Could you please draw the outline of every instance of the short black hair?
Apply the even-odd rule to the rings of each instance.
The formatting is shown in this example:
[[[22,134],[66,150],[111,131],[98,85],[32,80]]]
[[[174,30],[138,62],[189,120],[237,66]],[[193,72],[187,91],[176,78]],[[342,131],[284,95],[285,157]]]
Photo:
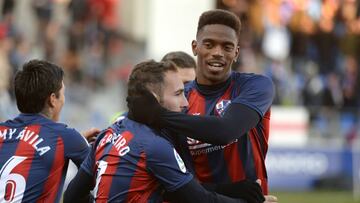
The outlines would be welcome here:
[[[161,60],[162,61],[170,61],[174,63],[178,68],[194,68],[196,67],[196,63],[193,57],[186,53],[182,51],[173,51],[175,52],[170,52],[165,55]]]
[[[165,72],[172,71],[177,72],[177,68],[175,64],[169,61],[163,62],[157,62],[153,60],[150,60],[136,64],[129,77],[128,86],[128,95],[129,97],[133,96],[137,96],[143,92],[138,88],[148,88],[153,91],[160,96],[162,96],[162,87],[164,83]]]
[[[239,38],[240,34],[241,28],[241,23],[239,18],[234,14],[228,11],[220,9],[215,9],[207,11],[201,14],[201,15],[198,22],[197,33],[205,26],[208,25],[219,24],[227,26],[233,29],[236,33]]]
[[[17,106],[20,112],[25,113],[39,113],[44,109],[46,101],[51,94],[55,93],[58,98],[59,96],[59,92],[62,87],[64,73],[62,69],[56,65],[47,61],[41,60],[31,60],[24,64],[22,70],[18,71],[15,76],[14,84],[15,94]]]

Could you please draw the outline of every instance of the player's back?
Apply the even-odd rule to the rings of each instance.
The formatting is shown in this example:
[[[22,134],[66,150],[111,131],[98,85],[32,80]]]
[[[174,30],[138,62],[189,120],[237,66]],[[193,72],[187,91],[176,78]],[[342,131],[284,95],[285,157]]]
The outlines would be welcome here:
[[[78,166],[88,153],[88,147],[86,141],[82,138],[80,134],[73,129],[67,128],[65,124],[56,123],[38,114],[21,114],[13,120],[9,120],[0,124],[0,202],[58,202],[60,198],[69,158],[72,158]]]
[[[102,133],[97,141],[95,156],[96,168],[95,166],[96,176],[96,183],[94,191],[96,202],[162,202],[161,192],[165,188],[171,190],[174,185],[181,185],[190,179],[191,175],[184,171],[180,171],[179,166],[172,160],[166,158],[169,154],[173,156],[175,151],[170,151],[174,149],[170,143],[162,137],[156,135],[154,131],[146,126],[135,122],[127,118],[116,123]]]

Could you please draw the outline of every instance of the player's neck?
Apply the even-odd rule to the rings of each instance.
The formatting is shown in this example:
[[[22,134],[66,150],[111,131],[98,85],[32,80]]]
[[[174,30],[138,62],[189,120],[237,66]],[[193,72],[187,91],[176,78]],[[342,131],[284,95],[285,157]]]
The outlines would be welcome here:
[[[212,85],[207,85],[199,84],[196,80],[196,85],[199,92],[204,95],[209,96],[217,94],[220,92],[221,92],[228,88],[231,82],[231,76],[226,80],[218,84]]]
[[[39,114],[46,118],[47,118],[51,120],[53,120],[53,116],[51,112],[47,109],[43,109]]]

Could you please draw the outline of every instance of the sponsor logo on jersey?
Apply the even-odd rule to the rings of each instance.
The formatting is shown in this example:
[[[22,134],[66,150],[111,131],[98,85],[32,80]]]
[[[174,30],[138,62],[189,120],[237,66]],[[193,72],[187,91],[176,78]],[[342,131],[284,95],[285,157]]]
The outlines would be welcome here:
[[[181,171],[181,172],[185,173],[186,172],[186,168],[184,163],[180,156],[175,149],[173,149],[175,158]]]

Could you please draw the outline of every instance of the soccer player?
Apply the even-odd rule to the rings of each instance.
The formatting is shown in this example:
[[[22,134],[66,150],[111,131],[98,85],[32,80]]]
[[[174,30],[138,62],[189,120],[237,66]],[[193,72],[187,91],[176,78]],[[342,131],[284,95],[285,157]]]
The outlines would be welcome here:
[[[64,93],[65,89],[63,82],[63,70],[56,65],[45,61],[37,60],[31,60],[23,65],[23,70],[16,73],[14,83],[17,106],[21,114],[13,119],[0,124],[0,202],[59,202],[62,193],[62,189],[68,165],[70,158],[78,167],[87,155],[90,149],[87,142],[81,134],[65,125],[58,122],[60,113],[65,101]],[[97,133],[96,128],[85,132],[85,136],[90,139]]]
[[[181,51],[173,51],[175,52],[170,52],[165,55],[161,60],[162,61],[170,61],[174,63],[178,68],[178,72],[182,81],[185,84],[195,79],[195,73],[196,63],[193,57],[186,53]]]
[[[145,93],[138,97],[130,100],[133,114],[136,121],[144,123],[157,129],[167,129],[191,138],[187,140],[187,146],[190,151],[191,159],[196,176],[202,183],[234,183],[246,179],[254,181],[260,180],[264,195],[268,195],[268,188],[265,161],[268,145],[270,109],[274,94],[273,82],[265,76],[249,73],[232,72],[230,67],[239,54],[239,47],[240,21],[234,14],[223,10],[210,10],[202,14],[199,19],[196,38],[192,43],[192,51],[197,58],[196,79],[185,86],[185,93],[189,102],[188,115],[169,111],[158,104],[151,94]],[[231,192],[227,195],[238,196]]]
[[[162,195],[164,191],[168,191],[170,196],[180,202],[245,202],[240,199],[234,199],[211,192],[206,191],[194,178],[188,171],[181,158],[172,144],[172,137],[165,131],[160,132],[132,120],[132,112],[128,111],[128,117],[118,121],[105,130],[99,135],[91,152],[66,190],[64,197],[64,202],[79,202],[89,196],[89,192],[92,188],[96,202],[163,202]],[[129,98],[143,94],[145,87],[153,93],[164,108],[178,112],[189,105],[184,95],[184,87],[175,65],[169,62],[162,62],[148,61],[136,65],[131,74],[128,84],[128,94]],[[253,184],[253,196],[262,197],[261,190],[257,184]]]
[[[178,70],[178,73],[183,83],[185,84],[195,79],[195,71],[196,63],[193,57],[186,53],[181,51],[173,51],[175,52],[170,52],[165,55],[161,60],[161,61],[166,62],[164,61],[169,61],[173,63],[177,66]],[[117,112],[110,118],[110,123],[114,123],[117,119],[122,118],[123,115],[126,115],[126,112]]]

